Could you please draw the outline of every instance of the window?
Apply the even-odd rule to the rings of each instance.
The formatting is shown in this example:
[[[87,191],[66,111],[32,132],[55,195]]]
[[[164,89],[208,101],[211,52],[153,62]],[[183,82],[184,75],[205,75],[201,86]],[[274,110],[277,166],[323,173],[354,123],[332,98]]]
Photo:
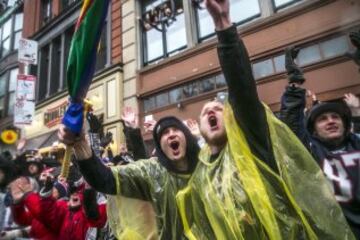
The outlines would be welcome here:
[[[278,10],[286,7],[290,5],[300,1],[301,0],[271,0],[273,1],[273,5],[276,11],[277,10]]]
[[[252,19],[260,16],[261,10],[260,12],[259,0],[230,0],[230,6],[231,4],[230,13],[232,21],[239,25]],[[201,41],[213,35],[214,35],[215,26],[214,25],[211,17],[205,8],[204,3],[200,3],[201,8],[196,10],[197,15],[198,29],[199,40]]]
[[[169,92],[169,100],[170,100],[169,102],[170,104],[177,103],[181,100],[182,92],[181,88],[177,88],[172,90]]]
[[[74,28],[72,27],[68,29],[67,29],[64,34],[65,34],[65,40],[64,38],[65,43],[64,50],[64,59],[63,68],[62,70],[64,74],[63,87],[63,89],[66,89],[67,87],[67,80],[66,71],[67,67],[68,59],[71,43],[72,37],[74,33]]]
[[[37,101],[42,101],[49,97],[53,96],[67,88],[67,78],[66,73],[72,37],[74,32],[74,25],[57,36],[45,45],[40,47],[38,70],[38,80],[39,84],[37,84]],[[107,31],[104,30],[97,51],[97,59],[95,67],[95,71],[101,71],[108,63],[108,53],[109,51],[107,43]],[[107,29],[105,26],[104,29]]]
[[[216,90],[220,90],[227,85],[226,84],[223,74],[213,76],[191,82],[178,87],[173,88],[163,92],[152,95],[143,99],[143,104],[144,112],[147,113],[150,111],[173,104],[175,104],[187,99]]]
[[[14,113],[14,108],[16,97],[16,93],[17,82],[18,68],[16,68],[10,71],[9,87],[8,90],[8,97],[9,95],[8,102],[8,115],[13,115]]]
[[[148,0],[142,2],[142,23],[141,23],[143,31],[143,49],[144,63],[149,64],[179,52],[187,46],[184,10],[182,1],[173,1],[174,5],[172,6],[170,1],[164,0]]]
[[[321,60],[321,56],[319,47],[318,45],[314,45],[312,46],[306,47],[300,50],[297,60],[299,65],[302,66],[307,65],[311,63],[317,62]]]
[[[61,9],[64,10],[71,6],[75,3],[79,1],[80,0],[61,0]]]
[[[350,51],[351,47],[349,44],[347,35],[335,37],[322,41],[316,44],[311,45],[300,50],[298,60],[299,65],[303,66],[307,65],[324,60],[330,59],[336,57],[344,55],[346,52]]]
[[[41,11],[42,25],[44,25],[50,21],[52,17],[52,1],[50,0],[42,0],[41,3]]]
[[[105,23],[100,40],[97,51],[97,56],[96,60],[95,71],[101,70],[104,69],[107,63],[107,31],[104,29],[107,29],[107,23]]]
[[[23,22],[23,13],[19,12],[18,12],[5,21],[0,30],[1,44],[1,57],[3,57],[7,55],[13,50],[19,49],[18,48],[18,44],[22,34]]]
[[[211,91],[215,89],[215,79],[213,78],[208,78],[210,79],[206,79],[202,81],[200,81],[199,86],[199,93],[205,93]]]
[[[351,47],[349,43],[346,35],[341,35],[343,36],[332,37],[329,39],[318,42],[319,43],[309,45],[300,49],[300,51],[296,61],[300,66],[305,66],[309,65],[339,56],[343,56],[346,52],[350,51]],[[286,72],[285,65],[285,55],[283,54],[277,56],[264,59],[253,64],[253,74],[255,79],[259,79],[265,77],[278,73]]]
[[[223,74],[219,74],[221,75],[216,76],[216,88],[222,88],[227,86],[226,83],[226,82],[225,78]]]
[[[183,87],[183,94],[184,98],[188,98],[196,96],[200,93],[199,92],[198,82],[195,82],[188,84]]]
[[[215,27],[211,17],[206,10],[204,1],[198,0],[137,0],[141,6],[141,17],[140,21],[142,48],[142,62],[144,66],[158,62],[163,59],[177,54],[188,47],[207,40],[215,35]],[[231,5],[230,12],[232,21],[238,26],[243,24],[270,14],[275,14],[279,10],[303,0],[229,0]],[[265,4],[261,4],[263,1],[269,2]],[[184,13],[184,11],[190,11],[190,13]]]
[[[7,86],[6,78],[6,74],[4,74],[0,76],[0,117],[4,117],[5,115],[5,105],[6,89],[6,84]]]
[[[323,54],[323,56],[325,59],[334,57],[339,56],[344,54],[350,50],[349,47],[348,41],[346,36],[340,36],[321,43],[320,46],[321,51]]]
[[[271,75],[274,73],[274,68],[273,63],[271,59],[267,59],[253,64],[253,71],[255,79],[257,79]]]
[[[284,72],[286,71],[285,64],[285,56],[284,54],[273,58],[274,66],[275,64],[275,72],[279,73]]]
[[[15,68],[2,74],[0,77],[0,117],[3,117],[13,115],[14,111],[14,107],[16,98],[15,94],[17,81],[18,69],[19,68]]]
[[[11,18],[7,20],[3,26],[2,37],[2,57],[6,55],[10,52],[11,38],[11,34],[12,18]]]
[[[169,102],[168,95],[167,91],[166,93],[162,93],[157,95],[156,98],[156,105],[157,107],[161,107],[166,106]]]
[[[155,109],[156,104],[155,103],[155,97],[150,97],[146,99],[144,99],[144,108],[145,112],[151,111],[151,110]]]
[[[19,41],[22,35],[23,21],[23,13],[20,13],[15,15],[14,33],[14,49],[18,49],[19,43]]]
[[[58,92],[60,89],[59,90],[60,85],[60,81],[61,61],[61,56],[62,52],[61,43],[61,37],[58,37],[52,41],[51,50],[51,62],[49,67],[51,68],[51,73],[50,80],[51,78],[50,85],[50,90],[49,95],[52,95]]]
[[[48,80],[49,62],[50,52],[49,45],[45,45],[47,46],[42,47],[40,51],[40,62],[39,64],[40,70],[38,82],[39,82],[38,87],[38,91],[37,98],[39,101],[45,99],[47,94],[48,83],[47,78]]]

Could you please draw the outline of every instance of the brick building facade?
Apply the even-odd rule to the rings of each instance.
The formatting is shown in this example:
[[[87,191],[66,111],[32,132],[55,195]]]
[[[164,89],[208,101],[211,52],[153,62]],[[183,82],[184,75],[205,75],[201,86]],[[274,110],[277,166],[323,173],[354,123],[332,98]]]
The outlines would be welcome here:
[[[287,83],[284,62],[284,49],[292,44],[301,48],[298,59],[299,65],[303,67],[307,81],[305,86],[316,94],[320,100],[340,99],[347,91],[360,95],[360,75],[355,64],[344,56],[345,52],[354,50],[347,36],[349,32],[360,29],[360,1],[351,0],[230,0],[232,20],[237,26],[239,33],[246,45],[252,62],[253,71],[261,100],[268,104],[274,112],[279,111],[280,97]],[[184,119],[197,119],[202,105],[207,101],[215,97],[217,92],[226,90],[226,88],[217,57],[214,27],[210,17],[201,4],[199,8],[196,1],[174,1],[175,20],[168,24],[147,22],[154,12],[166,9],[166,1],[146,0],[148,1],[126,0],[122,2],[123,23],[122,34],[123,38],[124,86],[131,91],[124,93],[124,105],[133,105],[136,99],[142,121],[147,115],[153,115],[156,120],[167,115],[174,115]],[[151,135],[145,135],[145,139],[151,139]],[[171,1],[167,1],[171,10]],[[167,31],[160,31],[163,27]]]
[[[26,149],[47,147],[57,141],[56,133],[67,102],[67,91],[66,68],[71,40],[74,30],[75,23],[79,15],[82,1],[74,0],[25,0],[19,8],[23,15],[22,37],[37,41],[39,45],[38,64],[30,67],[29,74],[37,76],[36,89],[36,111],[34,120],[32,124],[23,128],[21,137],[26,139]],[[122,106],[123,91],[122,85],[123,71],[122,66],[121,21],[120,0],[112,0],[109,7],[108,16],[98,49],[95,75],[87,97],[94,105],[95,114],[103,117],[104,130],[113,132],[114,139],[113,150],[117,152],[117,146],[122,140],[122,127],[119,120]],[[1,120],[1,129],[13,127],[13,115],[8,111]],[[17,61],[17,52],[15,48],[12,52],[15,67],[23,74],[24,68]],[[15,146],[6,146],[1,143],[2,149],[7,148],[14,150]],[[1,58],[0,65],[7,59]]]

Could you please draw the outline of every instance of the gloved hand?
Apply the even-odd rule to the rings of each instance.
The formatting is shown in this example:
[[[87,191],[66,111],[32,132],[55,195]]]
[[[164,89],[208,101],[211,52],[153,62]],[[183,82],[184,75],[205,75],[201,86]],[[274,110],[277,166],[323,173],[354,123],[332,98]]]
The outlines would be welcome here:
[[[349,35],[349,39],[350,37],[351,42],[356,48],[355,52],[345,54],[350,58],[360,67],[360,29],[359,32],[351,32]],[[359,70],[360,72],[360,69]]]
[[[299,48],[294,47],[290,47],[285,50],[285,66],[287,71],[288,79],[290,84],[293,83],[303,84],[305,81],[306,80],[303,75],[303,72],[300,67],[298,67],[294,60],[296,59],[300,50]]]
[[[102,124],[97,116],[90,112],[88,112],[86,116],[86,118],[89,124],[90,128],[90,132],[93,133],[99,133],[99,135],[102,128]]]
[[[54,184],[54,177],[50,172],[52,171],[43,171],[41,174],[39,179],[41,190],[42,193],[46,193],[51,192]]]
[[[113,136],[111,132],[107,132],[105,136],[101,139],[101,144],[100,142],[101,147],[105,148],[107,146],[112,142],[113,138]]]

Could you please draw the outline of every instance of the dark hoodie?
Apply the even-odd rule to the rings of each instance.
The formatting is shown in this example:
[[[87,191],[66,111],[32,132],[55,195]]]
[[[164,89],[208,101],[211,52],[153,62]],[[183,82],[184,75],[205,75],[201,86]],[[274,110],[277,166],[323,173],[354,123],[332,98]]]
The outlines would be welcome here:
[[[117,166],[112,169],[105,167],[96,157],[83,161],[79,161],[80,170],[88,183],[96,190],[108,194],[119,195],[131,198],[135,198],[150,202],[154,208],[156,219],[159,239],[183,239],[183,228],[176,205],[176,195],[179,190],[186,186],[192,172],[195,168],[197,163],[199,148],[196,140],[182,122],[174,117],[167,117],[160,120],[154,128],[154,139],[156,147],[157,158],[153,158],[145,160],[141,160],[125,165]],[[187,171],[178,171],[171,163],[160,148],[160,141],[163,131],[169,127],[176,127],[184,133],[187,145],[186,150],[187,158],[189,162]],[[119,186],[118,190],[115,186]]]
[[[174,117],[167,117],[160,119],[154,128],[154,139],[156,147],[157,156],[161,165],[171,172],[175,173],[186,174],[190,173],[194,170],[197,163],[197,157],[200,150],[195,137],[191,134],[188,128],[178,119]],[[186,155],[188,156],[189,164],[189,168],[187,171],[183,172],[176,170],[160,148],[160,140],[162,132],[168,127],[172,126],[176,127],[184,133],[186,139],[187,145],[187,150]],[[78,161],[79,168],[84,177],[89,184],[95,189],[100,192],[108,194],[116,194],[116,183],[111,170],[103,165],[100,160],[93,155],[93,157],[85,161]]]
[[[154,128],[153,134],[154,144],[155,142],[156,156],[158,157],[159,161],[165,168],[171,172],[175,173],[186,174],[191,174],[194,170],[196,166],[198,159],[198,154],[200,149],[197,143],[196,138],[192,135],[190,131],[180,120],[175,117],[169,116],[171,117],[165,117],[158,121]],[[186,154],[188,162],[189,167],[187,171],[181,171],[177,170],[170,160],[167,158],[161,148],[160,143],[161,136],[165,129],[170,127],[174,127],[178,129],[184,133],[186,140]]]

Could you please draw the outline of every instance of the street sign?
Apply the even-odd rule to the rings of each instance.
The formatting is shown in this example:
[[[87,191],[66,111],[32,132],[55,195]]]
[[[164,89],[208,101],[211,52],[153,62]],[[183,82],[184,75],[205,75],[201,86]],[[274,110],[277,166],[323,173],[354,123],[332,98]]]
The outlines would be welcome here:
[[[35,41],[22,38],[19,41],[18,57],[18,61],[22,63],[29,64],[37,65],[38,45],[39,44]]]
[[[16,98],[14,109],[14,125],[28,125],[32,123],[35,113],[35,87],[36,77],[31,75],[25,75],[19,74],[17,79]]]

